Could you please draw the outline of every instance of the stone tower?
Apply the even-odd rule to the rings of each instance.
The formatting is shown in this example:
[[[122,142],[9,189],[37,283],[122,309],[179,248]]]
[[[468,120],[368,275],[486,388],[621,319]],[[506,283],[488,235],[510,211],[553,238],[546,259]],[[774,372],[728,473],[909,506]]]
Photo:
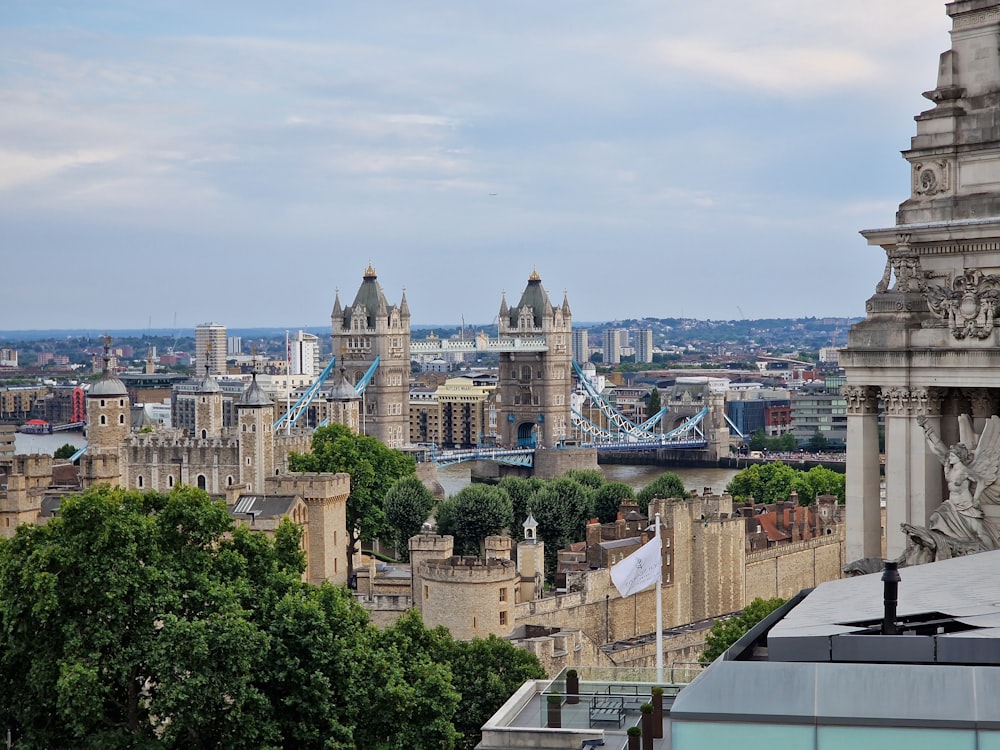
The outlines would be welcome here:
[[[331,317],[333,352],[350,381],[356,385],[378,356],[380,363],[362,399],[361,429],[364,434],[374,436],[391,448],[401,448],[409,443],[410,314],[404,291],[399,307],[388,303],[373,267],[369,264],[352,305],[342,308],[337,293]]]
[[[240,481],[247,486],[247,492],[263,492],[265,488],[265,478],[273,475],[275,465],[273,424],[275,420],[273,402],[257,382],[255,373],[250,384],[237,405],[240,473]]]
[[[123,452],[126,439],[130,433],[130,401],[125,384],[110,371],[110,338],[105,337],[102,376],[87,391],[86,404],[88,449],[81,459],[81,478],[85,486],[101,483],[124,486],[128,482],[123,476],[125,465]]]
[[[907,543],[899,525],[928,526],[930,516],[947,496],[941,464],[928,448],[918,417],[948,445],[959,442],[959,415],[969,414],[978,433],[1000,402],[1000,341],[995,320],[1000,300],[1000,96],[1000,1],[959,0],[945,4],[952,22],[951,48],[940,56],[936,88],[923,94],[933,105],[916,117],[916,135],[903,155],[910,167],[910,194],[899,207],[894,226],[861,232],[871,245],[881,247],[887,258],[884,272],[866,306],[866,319],[853,327],[840,359],[847,376],[847,559],[883,556],[880,518],[878,413],[882,404],[885,434],[885,556],[898,557]],[[999,506],[984,507],[988,522]]]
[[[205,376],[201,381],[195,396],[195,437],[201,439],[222,437],[224,428],[223,417],[223,396],[222,391],[218,383],[211,373],[208,365],[204,366]]]
[[[533,271],[517,305],[509,308],[504,296],[499,313],[499,337],[517,339],[519,350],[501,354],[499,373],[500,410],[498,430],[505,446],[554,447],[567,437],[570,418],[570,396],[572,388],[571,312],[565,295],[562,305],[553,307],[537,273]]]

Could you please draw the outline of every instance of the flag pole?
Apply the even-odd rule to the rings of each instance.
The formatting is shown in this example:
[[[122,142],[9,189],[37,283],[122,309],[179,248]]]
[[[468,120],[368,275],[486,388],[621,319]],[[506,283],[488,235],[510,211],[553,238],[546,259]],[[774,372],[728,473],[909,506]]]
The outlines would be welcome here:
[[[662,622],[662,598],[661,594],[662,582],[662,547],[661,545],[660,559],[658,562],[660,566],[660,574],[657,578],[655,591],[656,603],[656,657],[657,683],[663,683],[663,645]],[[659,541],[660,535],[660,513],[655,513],[655,536]]]

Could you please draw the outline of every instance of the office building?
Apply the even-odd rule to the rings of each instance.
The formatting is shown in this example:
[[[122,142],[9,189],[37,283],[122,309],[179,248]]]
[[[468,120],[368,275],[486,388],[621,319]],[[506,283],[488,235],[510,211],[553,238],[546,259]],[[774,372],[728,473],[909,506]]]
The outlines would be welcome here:
[[[195,327],[196,365],[199,375],[204,375],[208,365],[207,374],[218,376],[227,374],[226,362],[227,342],[226,326],[216,323],[203,323]]]

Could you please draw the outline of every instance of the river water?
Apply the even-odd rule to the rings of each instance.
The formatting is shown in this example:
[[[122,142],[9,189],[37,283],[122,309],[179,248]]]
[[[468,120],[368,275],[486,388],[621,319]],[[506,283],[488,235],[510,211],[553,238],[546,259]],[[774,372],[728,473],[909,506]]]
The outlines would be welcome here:
[[[645,465],[628,465],[614,464],[599,467],[609,482],[622,482],[632,487],[636,493],[662,474],[669,471],[678,475],[688,490],[697,490],[700,495],[706,487],[711,487],[714,493],[721,494],[730,480],[738,473],[738,469],[720,468],[668,468]],[[471,483],[469,464],[457,464],[439,469],[438,479],[449,497]]]
[[[47,454],[51,455],[62,446],[68,443],[74,446],[78,449],[83,447],[88,443],[81,430],[69,430],[56,432],[46,435],[39,435],[20,433],[15,434],[15,454]]]

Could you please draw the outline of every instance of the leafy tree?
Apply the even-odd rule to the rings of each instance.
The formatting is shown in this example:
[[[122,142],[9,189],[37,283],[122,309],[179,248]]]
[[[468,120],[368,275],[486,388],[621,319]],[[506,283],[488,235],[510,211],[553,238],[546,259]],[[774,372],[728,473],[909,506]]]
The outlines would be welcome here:
[[[758,623],[773,611],[784,604],[786,600],[778,598],[765,600],[761,598],[755,598],[741,613],[734,617],[716,620],[706,638],[706,647],[701,656],[701,662],[711,662],[716,659]]]
[[[622,501],[626,499],[634,499],[634,493],[630,486],[621,482],[612,482],[603,485],[594,493],[594,506],[596,517],[603,523],[609,523],[616,519]]]
[[[845,502],[845,489],[846,479],[845,475],[822,466],[816,466],[805,472],[800,472],[799,481],[796,486],[800,504],[805,505],[812,505],[817,496],[826,494],[835,495],[841,505]]]
[[[386,493],[383,503],[387,522],[392,529],[393,541],[398,555],[404,560],[409,560],[408,543],[409,538],[420,532],[434,505],[434,498],[432,494],[416,476],[408,476],[398,480]]]
[[[74,445],[67,443],[56,450],[53,455],[53,458],[57,460],[66,460],[73,456],[78,450]]]
[[[811,436],[807,444],[810,451],[815,452],[820,452],[826,450],[828,446],[828,440],[824,434],[818,430]]]
[[[538,522],[538,535],[545,543],[545,563],[548,581],[554,580],[558,550],[585,537],[586,524],[594,515],[593,497],[590,489],[571,479],[562,477],[547,481],[536,495],[535,500],[537,507],[533,509],[534,516]]]
[[[511,499],[513,512],[513,530],[520,539],[523,535],[522,525],[535,504],[535,494],[544,486],[545,481],[535,477],[525,478],[511,476],[503,478],[497,486],[507,492]]]
[[[347,472],[351,479],[351,489],[347,504],[347,544],[349,573],[353,570],[353,557],[360,539],[373,539],[390,532],[383,505],[385,495],[396,481],[415,472],[415,460],[401,452],[387,447],[374,437],[354,434],[345,425],[333,424],[316,430],[313,434],[311,452],[307,454],[290,453],[289,468],[296,472]]]
[[[798,450],[798,444],[793,432],[787,431],[781,435],[773,438],[771,448],[774,450],[788,452]]]
[[[818,494],[834,494],[842,502],[845,495],[845,476],[824,467],[815,467],[806,472],[796,470],[782,462],[772,462],[752,465],[741,471],[727,484],[726,491],[733,495],[737,500],[746,501],[752,496],[756,502],[769,503],[788,499],[793,489],[798,493],[800,505],[811,505]]]
[[[644,487],[637,495],[637,499],[641,507],[645,507],[654,498],[683,498],[689,496],[679,475],[669,472],[665,472],[652,482]]]
[[[571,479],[590,489],[594,490],[599,488],[605,484],[605,478],[602,472],[596,469],[575,469],[567,471],[563,475],[564,478]]]
[[[648,417],[652,417],[660,411],[662,407],[661,398],[658,388],[654,386],[651,390],[647,407],[647,413]]]
[[[455,538],[455,547],[465,553],[482,552],[485,536],[498,534],[507,529],[513,524],[513,513],[511,499],[504,490],[498,487],[479,484],[474,484],[462,489],[452,497],[454,504],[452,521]]]
[[[770,440],[762,428],[759,428],[752,433],[749,442],[749,448],[753,451],[764,451],[769,449],[770,445]]]
[[[485,639],[475,639],[470,642],[451,641],[451,647],[445,658],[451,667],[453,687],[461,694],[461,701],[453,723],[462,736],[456,746],[462,750],[473,750],[481,739],[481,728],[486,722],[524,682],[530,679],[544,679],[545,673],[535,656],[503,639],[492,635]]]

